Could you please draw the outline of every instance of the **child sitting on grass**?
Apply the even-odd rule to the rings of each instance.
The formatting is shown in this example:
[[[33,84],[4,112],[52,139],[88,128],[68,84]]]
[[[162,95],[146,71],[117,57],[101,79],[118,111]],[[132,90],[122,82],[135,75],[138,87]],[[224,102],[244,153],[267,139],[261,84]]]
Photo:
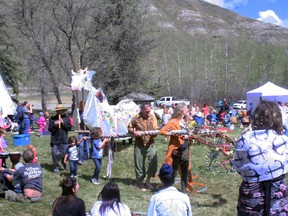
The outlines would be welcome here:
[[[38,154],[36,148],[31,144],[30,143],[27,147],[27,150],[31,150],[33,153],[34,157],[32,163],[36,164],[37,162],[38,164]]]

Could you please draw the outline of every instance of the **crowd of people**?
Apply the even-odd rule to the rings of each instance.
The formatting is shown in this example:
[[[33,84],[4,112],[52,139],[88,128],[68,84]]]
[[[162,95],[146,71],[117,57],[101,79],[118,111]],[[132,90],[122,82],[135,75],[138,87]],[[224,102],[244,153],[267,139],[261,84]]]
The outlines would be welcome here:
[[[159,190],[151,197],[148,209],[148,215],[192,215],[191,205],[188,196],[192,190],[191,172],[189,163],[191,159],[189,135],[178,134],[174,131],[185,129],[190,124],[194,122],[197,117],[202,118],[202,124],[209,125],[213,123],[209,117],[212,113],[216,115],[212,119],[219,121],[222,112],[230,114],[230,119],[238,113],[229,107],[225,99],[219,104],[219,112],[217,113],[207,105],[203,106],[202,111],[194,102],[192,108],[182,103],[172,107],[164,107],[163,114],[160,121],[153,112],[151,105],[147,103],[143,103],[140,108],[140,112],[133,117],[128,125],[127,129],[134,137],[134,166],[136,182],[140,190]],[[248,115],[252,123],[242,134],[237,143],[232,163],[234,168],[240,175],[243,181],[239,190],[238,215],[287,215],[288,192],[285,177],[288,170],[288,138],[283,133],[284,129],[283,116],[284,108],[273,102],[262,101]],[[62,193],[54,202],[52,208],[53,215],[70,215],[66,212],[72,212],[76,215],[86,215],[85,202],[76,196],[79,186],[77,179],[77,173],[79,158],[79,145],[88,138],[91,144],[91,157],[95,166],[94,172],[91,176],[91,183],[99,186],[99,175],[102,165],[103,149],[110,141],[102,136],[102,131],[100,127],[90,129],[90,137],[84,135],[79,139],[75,136],[67,136],[72,127],[70,119],[66,113],[67,109],[58,104],[55,109],[56,114],[48,119],[48,130],[51,135],[51,152],[53,164],[53,172],[57,174],[61,171],[59,161],[65,170],[69,162],[70,175],[62,180],[59,185],[62,189]],[[12,169],[1,167],[3,184],[6,185],[5,198],[12,201],[29,202],[36,202],[41,200],[43,188],[43,172],[41,167],[38,163],[37,152],[33,146],[29,145],[23,153],[23,159],[25,163]],[[117,183],[108,181],[104,186],[91,210],[89,215],[132,215],[129,207],[121,202],[119,189]],[[158,175],[161,182],[156,187],[151,184],[151,178],[157,176],[158,161],[155,134],[142,134],[141,131],[153,131],[159,129],[159,134],[164,135],[169,144]],[[5,131],[0,129],[0,152],[5,150]],[[180,175],[181,183],[180,191],[173,186],[176,175]],[[23,122],[23,131],[27,131],[26,122]],[[29,109],[27,103],[24,111]],[[11,181],[16,182],[12,186]]]
[[[216,106],[210,106],[204,103],[202,107],[195,102],[188,106],[188,115],[193,118],[190,122],[191,126],[211,126],[216,127],[221,126],[226,127],[233,130],[235,124],[241,125],[241,127],[249,125],[251,121],[252,115],[252,110],[245,111],[247,110],[239,110],[234,109],[232,105],[228,103],[225,98],[219,101]],[[160,127],[164,126],[170,119],[177,104],[172,104],[171,106],[161,105],[157,107],[153,107],[154,114],[161,123]]]
[[[14,115],[9,115],[2,118],[2,113],[0,110],[0,129],[3,129],[8,132],[12,132],[21,134],[25,134],[27,135],[33,133],[31,132],[35,132],[37,127],[38,127],[38,132],[39,130],[38,136],[43,137],[43,135],[50,135],[50,132],[48,130],[49,117],[49,113],[47,110],[45,113],[41,112],[38,113],[39,117],[37,118],[35,117],[33,108],[33,104],[32,104],[27,101],[22,102],[24,103],[19,103],[16,108]]]
[[[23,159],[26,164],[18,163],[14,169],[0,167],[2,188],[5,192],[5,199],[16,202],[31,203],[37,202],[41,200],[43,195],[43,172],[42,168],[35,159],[38,156],[31,149],[37,150],[33,147],[29,146],[23,153]],[[159,177],[162,183],[162,187],[159,192],[152,196],[149,204],[148,215],[164,215],[171,216],[178,215],[188,216],[192,215],[191,206],[189,198],[185,193],[181,193],[173,186],[175,178],[175,173],[172,167],[168,164],[163,164],[163,165],[159,172]],[[79,216],[86,216],[87,214],[85,203],[82,199],[76,196],[80,186],[76,177],[71,175],[66,177],[60,181],[59,186],[61,187],[62,191],[61,195],[54,200],[52,207],[52,216],[58,216],[72,215]],[[104,186],[98,196],[98,201],[96,201],[90,210],[88,215],[95,216],[115,216],[119,215],[124,216],[131,216],[131,209],[125,204],[121,202],[120,191],[116,182],[108,181]],[[77,142],[74,137],[72,142]]]

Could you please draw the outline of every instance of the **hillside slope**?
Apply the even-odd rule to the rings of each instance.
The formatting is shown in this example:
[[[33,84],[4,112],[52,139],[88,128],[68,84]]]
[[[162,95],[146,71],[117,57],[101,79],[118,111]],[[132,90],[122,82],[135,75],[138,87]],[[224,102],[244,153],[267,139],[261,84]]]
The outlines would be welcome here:
[[[189,34],[192,38],[196,36],[209,36],[215,38],[233,36],[237,37],[248,34],[251,39],[255,39],[264,43],[277,44],[288,46],[288,29],[275,25],[262,22],[242,16],[234,12],[200,0],[153,0],[149,6],[149,12],[155,16],[156,23],[159,28],[163,30],[165,29],[171,31],[178,31]]]
[[[154,71],[152,79],[156,81],[157,90],[152,92],[158,96],[173,95],[210,103],[224,97],[234,100],[245,97],[245,92],[269,81],[283,87],[287,87],[287,69],[288,29],[241,16],[231,11],[200,0],[149,0],[148,13],[154,24],[156,41],[156,47],[144,64],[144,71]]]

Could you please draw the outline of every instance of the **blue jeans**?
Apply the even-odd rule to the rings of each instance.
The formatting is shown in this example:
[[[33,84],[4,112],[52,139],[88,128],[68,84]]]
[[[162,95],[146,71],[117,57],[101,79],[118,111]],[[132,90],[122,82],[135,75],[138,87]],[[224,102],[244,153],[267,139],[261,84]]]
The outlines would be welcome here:
[[[78,160],[69,160],[70,171],[70,175],[76,176],[77,175],[77,171],[78,167],[77,168]]]
[[[24,118],[20,125],[19,134],[29,134],[30,123],[30,119],[28,118]]]
[[[91,139],[87,139],[85,140],[84,140],[80,143],[79,148],[79,160],[82,161],[86,160],[90,158],[89,145],[89,140]],[[83,136],[89,136],[89,133],[79,133],[78,138],[79,141]]]
[[[98,159],[100,158],[92,158],[95,165],[95,168],[94,173],[92,178],[97,178],[95,179],[99,180],[99,176],[102,164],[102,158]]]

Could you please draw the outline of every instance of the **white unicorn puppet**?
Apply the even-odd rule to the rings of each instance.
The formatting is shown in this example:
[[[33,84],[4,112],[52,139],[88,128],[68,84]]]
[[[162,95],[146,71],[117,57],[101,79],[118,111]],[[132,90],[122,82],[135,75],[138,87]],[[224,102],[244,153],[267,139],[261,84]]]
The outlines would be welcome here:
[[[95,75],[95,71],[88,71],[88,70],[87,66],[84,70],[82,69],[79,70],[78,73],[74,72],[73,70],[71,71],[72,73],[71,90],[74,91],[81,91],[82,87],[83,88],[86,90],[90,90],[90,89],[92,86],[91,79],[91,75],[92,77],[94,73]]]

